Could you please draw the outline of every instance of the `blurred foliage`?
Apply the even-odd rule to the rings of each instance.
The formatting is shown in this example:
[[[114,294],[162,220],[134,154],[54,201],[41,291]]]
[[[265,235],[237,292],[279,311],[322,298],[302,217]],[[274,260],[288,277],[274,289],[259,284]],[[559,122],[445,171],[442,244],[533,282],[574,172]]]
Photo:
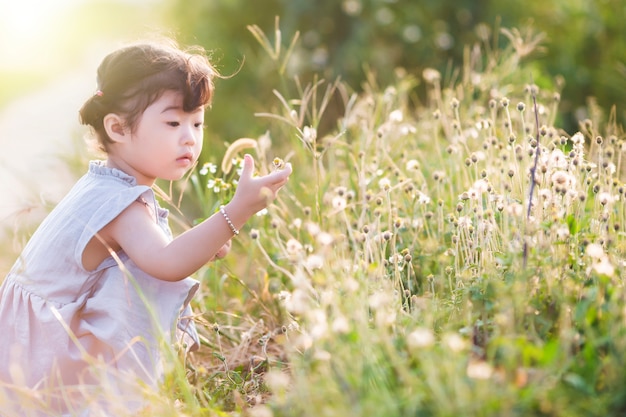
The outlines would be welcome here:
[[[590,96],[608,113],[613,105],[617,106],[617,117],[623,124],[626,120],[626,33],[623,23],[626,16],[626,4],[621,0],[569,0],[561,2],[530,1],[460,0],[427,1],[403,0],[345,0],[341,1],[271,0],[260,2],[237,0],[210,2],[202,0],[166,0],[173,26],[183,28],[179,36],[185,42],[197,43],[214,50],[218,65],[226,76],[237,72],[234,78],[220,82],[209,127],[226,141],[251,132],[260,134],[265,128],[250,115],[242,114],[239,110],[243,99],[250,108],[258,108],[257,104],[268,102],[274,82],[272,71],[264,60],[257,59],[260,49],[245,26],[255,24],[271,34],[275,16],[279,16],[282,33],[292,36],[299,31],[300,37],[289,71],[303,77],[318,72],[329,80],[339,76],[357,91],[370,72],[375,74],[376,81],[383,85],[393,82],[396,69],[401,68],[418,76],[425,67],[437,68],[444,75],[444,83],[453,83],[456,74],[451,70],[462,65],[465,46],[488,39],[488,32],[497,31],[499,27],[522,28],[530,26],[546,35],[545,45],[548,52],[535,61],[536,71],[534,82],[547,88],[552,87],[559,78],[566,81],[562,94],[561,113],[563,127],[570,131],[577,130],[579,120],[587,117],[585,110]],[[282,39],[283,45],[288,46],[290,39]],[[241,71],[237,71],[245,57]],[[502,45],[490,45],[494,49]]]

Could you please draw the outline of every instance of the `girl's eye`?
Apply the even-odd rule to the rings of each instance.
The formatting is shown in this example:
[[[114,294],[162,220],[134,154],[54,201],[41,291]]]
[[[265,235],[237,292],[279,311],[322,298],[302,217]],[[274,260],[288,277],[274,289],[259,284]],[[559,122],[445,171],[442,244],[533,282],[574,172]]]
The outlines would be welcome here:
[[[194,126],[199,129],[203,128],[204,127],[204,123],[200,122],[201,123],[195,123]]]
[[[178,122],[167,122],[168,125],[173,127],[177,127],[181,124]]]

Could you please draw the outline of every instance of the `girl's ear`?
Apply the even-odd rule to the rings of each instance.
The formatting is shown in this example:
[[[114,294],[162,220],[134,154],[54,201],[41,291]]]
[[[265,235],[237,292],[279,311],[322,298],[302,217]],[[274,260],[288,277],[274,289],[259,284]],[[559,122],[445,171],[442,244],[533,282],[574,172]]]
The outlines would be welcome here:
[[[110,113],[103,117],[103,125],[106,132],[110,139],[114,142],[124,142],[129,136],[125,126],[124,119],[117,114],[113,113]]]

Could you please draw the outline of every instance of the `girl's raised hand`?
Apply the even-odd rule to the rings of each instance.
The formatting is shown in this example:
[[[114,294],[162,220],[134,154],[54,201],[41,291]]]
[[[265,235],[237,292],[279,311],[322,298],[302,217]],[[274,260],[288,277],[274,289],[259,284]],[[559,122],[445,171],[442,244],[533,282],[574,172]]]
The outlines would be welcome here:
[[[268,206],[270,202],[274,200],[281,187],[287,182],[292,171],[291,163],[287,163],[283,169],[275,171],[265,176],[254,176],[254,160],[251,155],[246,154],[244,157],[244,163],[243,168],[234,197],[228,205],[231,209],[244,215],[248,218]]]

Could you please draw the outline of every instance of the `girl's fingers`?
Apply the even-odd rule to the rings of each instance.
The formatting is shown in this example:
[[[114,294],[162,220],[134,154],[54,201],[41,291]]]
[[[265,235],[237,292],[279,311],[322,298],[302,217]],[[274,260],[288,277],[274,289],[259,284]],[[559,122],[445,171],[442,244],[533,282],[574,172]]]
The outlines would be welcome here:
[[[245,155],[244,156],[244,162],[242,172],[240,178],[251,178],[254,171],[254,167],[255,165],[254,160],[251,155],[247,154]]]

